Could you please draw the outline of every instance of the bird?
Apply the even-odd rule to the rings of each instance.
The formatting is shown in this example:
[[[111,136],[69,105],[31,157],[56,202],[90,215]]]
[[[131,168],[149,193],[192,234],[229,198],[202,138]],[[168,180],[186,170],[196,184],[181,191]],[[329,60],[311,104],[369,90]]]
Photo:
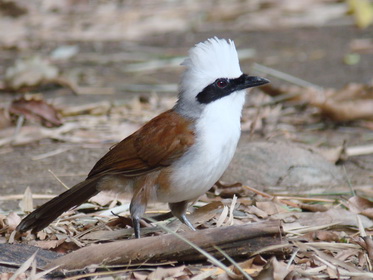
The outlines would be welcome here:
[[[248,75],[241,72],[237,51],[233,40],[214,37],[195,45],[189,50],[189,54],[181,65],[185,67],[178,90],[178,98],[173,108],[158,115],[145,124],[135,132],[111,148],[94,166],[85,180],[47,202],[26,216],[15,229],[20,233],[30,230],[35,233],[43,229],[64,212],[83,203],[101,191],[114,191],[131,194],[130,213],[136,238],[140,238],[140,222],[150,201],[167,203],[173,215],[192,230],[196,230],[186,215],[187,208],[216,183],[225,171],[234,155],[241,133],[240,121],[247,89],[270,83],[266,78]]]

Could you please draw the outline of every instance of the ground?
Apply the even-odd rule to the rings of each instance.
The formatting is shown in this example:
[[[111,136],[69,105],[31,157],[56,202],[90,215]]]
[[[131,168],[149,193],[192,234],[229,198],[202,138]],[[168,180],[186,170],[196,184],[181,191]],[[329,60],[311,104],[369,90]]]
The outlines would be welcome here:
[[[297,77],[320,87],[339,89],[350,83],[373,84],[372,69],[373,62],[372,46],[366,51],[357,50],[356,43],[372,39],[372,28],[360,29],[352,21],[325,25],[320,24],[296,26],[272,26],[264,28],[233,28],[223,31],[218,29],[208,30],[201,28],[153,33],[129,39],[110,40],[97,38],[91,40],[72,38],[50,37],[39,42],[32,41],[21,46],[0,48],[0,79],[4,78],[6,69],[21,57],[37,55],[47,57],[58,47],[68,45],[78,47],[78,52],[69,59],[51,60],[64,77],[85,89],[84,94],[75,94],[68,88],[53,83],[31,89],[35,93],[41,93],[44,99],[61,109],[102,102],[107,102],[115,112],[107,111],[90,121],[91,113],[79,116],[64,116],[64,122],[83,123],[82,128],[67,136],[65,141],[51,137],[21,145],[4,145],[0,147],[0,213],[19,212],[18,199],[12,195],[22,195],[28,186],[34,194],[59,194],[65,189],[55,178],[50,171],[70,187],[84,179],[94,164],[113,144],[151,118],[162,111],[172,107],[177,95],[176,87],[183,69],[167,59],[184,57],[191,46],[212,36],[234,39],[238,50],[245,50],[246,56],[240,61],[243,72],[266,75],[255,71],[254,63],[258,63]],[[251,141],[285,140],[317,147],[332,148],[344,145],[349,147],[373,144],[373,132],[370,120],[358,120],[354,122],[338,122],[322,117],[316,109],[298,103],[284,102],[278,114],[284,116],[291,110],[291,125],[282,119],[274,124],[268,119],[262,123],[262,127],[253,131],[246,128],[243,132],[241,144]],[[345,182],[353,186],[372,186],[373,157],[371,153],[338,161],[337,168],[346,174]],[[1,93],[1,105],[6,108],[15,99],[24,93],[5,90]],[[277,87],[290,84],[275,77],[269,76],[273,86]],[[250,97],[245,110],[249,112],[258,101],[255,97]],[[166,66],[158,66],[154,69],[146,62],[153,61],[167,61]],[[139,71],[127,69],[140,61],[145,68]],[[172,89],[148,90],[155,86],[170,85]],[[38,199],[33,202],[38,205],[47,200]],[[268,101],[263,92],[259,100]],[[50,156],[46,154],[54,151],[60,152]],[[296,192],[302,193],[301,186]],[[8,133],[0,137],[10,137]]]
[[[349,83],[369,83],[372,78],[370,69],[373,62],[373,57],[370,53],[362,55],[361,62],[356,65],[348,65],[344,63],[344,57],[349,51],[349,46],[353,40],[368,38],[371,30],[360,30],[352,26],[337,26],[322,28],[301,28],[297,29],[238,33],[215,33],[216,36],[234,38],[238,48],[251,48],[255,50],[255,55],[249,60],[245,60],[242,64],[243,71],[249,72],[253,62],[269,65],[274,68],[326,88],[340,88]],[[82,143],[74,144],[48,140],[44,140],[27,145],[2,148],[1,165],[1,194],[22,194],[24,189],[29,186],[34,193],[58,193],[63,190],[61,186],[48,171],[50,169],[68,185],[72,185],[84,178],[96,160],[107,151],[111,144],[82,145]],[[122,63],[113,62],[106,65],[78,63],[73,61],[63,64],[64,69],[82,68],[86,71],[90,71],[93,79],[98,79],[94,82],[105,87],[121,87],[127,83],[148,84],[150,80],[156,80],[157,84],[166,84],[177,83],[182,69],[173,69],[149,73],[123,74],[120,70]],[[319,143],[331,147],[340,145],[346,140],[348,145],[369,144],[373,138],[373,133],[368,130],[354,129],[353,124],[348,124],[331,125],[325,129],[313,132],[303,131],[298,136],[306,142],[318,139]],[[103,101],[125,102],[138,95],[145,96],[150,92],[130,93],[118,90],[115,94],[105,95],[84,95],[78,96],[71,94],[68,89],[53,88],[45,91],[43,96],[48,100],[57,100],[59,105],[82,104]],[[155,36],[138,43],[139,45],[162,50],[163,47],[181,50],[186,49],[195,42],[201,41],[212,35],[204,33],[191,34],[171,34]],[[366,176],[373,168],[373,160],[370,155],[352,159],[346,163],[349,176],[356,182],[363,184],[369,183],[369,177],[361,178],[362,174]],[[114,54],[126,51],[119,43],[102,43],[101,50],[97,55],[103,56],[107,53]],[[62,148],[67,148],[66,152],[40,160],[32,160],[36,156]],[[14,201],[7,202],[1,201],[0,206],[3,210],[12,210],[16,205]],[[84,43],[80,48],[79,54],[83,56],[87,53],[91,53],[91,47]],[[9,101],[14,98],[14,94],[3,94],[5,102]],[[8,60],[17,58],[17,52],[11,52],[11,56],[6,56]],[[275,85],[282,83],[271,77]],[[168,96],[177,93],[164,93]],[[39,50],[30,50],[37,54]],[[189,38],[186,42],[182,38]]]

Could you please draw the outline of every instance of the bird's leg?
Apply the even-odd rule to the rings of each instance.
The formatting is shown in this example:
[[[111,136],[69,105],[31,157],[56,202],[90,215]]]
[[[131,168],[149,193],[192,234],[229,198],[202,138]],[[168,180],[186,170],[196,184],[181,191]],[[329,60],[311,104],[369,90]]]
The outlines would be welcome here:
[[[130,206],[130,212],[133,224],[134,231],[135,235],[136,238],[140,238],[140,221],[145,212],[147,206],[148,198],[145,185],[137,190],[135,192],[132,198]]]
[[[180,202],[174,203],[169,203],[169,207],[173,215],[178,218],[181,222],[188,226],[191,230],[195,231],[195,228],[187,218],[186,216],[186,212],[188,205],[188,201],[184,201]]]
[[[131,203],[130,210],[135,236],[136,238],[140,238],[140,221],[142,216],[145,211],[146,206],[139,204],[135,203]]]

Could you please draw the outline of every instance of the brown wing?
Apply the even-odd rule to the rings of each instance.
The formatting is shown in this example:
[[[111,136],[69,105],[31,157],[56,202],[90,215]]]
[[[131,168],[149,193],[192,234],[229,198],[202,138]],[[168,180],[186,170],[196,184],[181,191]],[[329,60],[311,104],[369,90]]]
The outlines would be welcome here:
[[[163,113],[150,121],[137,131],[123,140],[115,146],[105,155],[100,159],[89,173],[88,178],[105,173],[106,174],[121,174],[127,176],[138,176],[171,164],[175,160],[179,158],[194,142],[194,134],[192,128],[193,122],[182,117],[171,110]]]

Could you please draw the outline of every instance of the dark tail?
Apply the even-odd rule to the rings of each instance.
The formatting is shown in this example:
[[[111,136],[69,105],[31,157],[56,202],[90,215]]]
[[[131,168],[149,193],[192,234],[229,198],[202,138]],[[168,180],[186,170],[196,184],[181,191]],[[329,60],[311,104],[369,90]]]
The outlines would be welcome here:
[[[96,188],[97,178],[86,180],[80,183],[44,204],[24,218],[21,222],[17,227],[16,230],[20,232],[24,232],[32,229],[33,233],[37,232],[41,230],[47,226],[52,222],[59,216],[64,212],[75,206],[79,205],[87,200],[91,197],[98,193]]]

